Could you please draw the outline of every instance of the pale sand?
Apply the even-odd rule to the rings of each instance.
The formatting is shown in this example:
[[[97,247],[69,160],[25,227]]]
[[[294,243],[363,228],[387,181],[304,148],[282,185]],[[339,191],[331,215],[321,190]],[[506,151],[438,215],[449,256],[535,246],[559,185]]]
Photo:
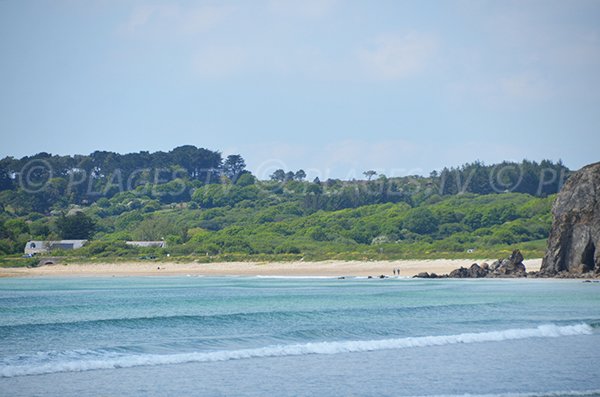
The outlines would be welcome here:
[[[454,260],[437,259],[433,260],[363,261],[280,262],[257,263],[253,262],[197,263],[132,262],[116,263],[72,264],[64,265],[60,264],[31,268],[0,268],[0,277],[41,277],[54,276],[60,277],[83,276],[181,276],[189,275],[220,276],[322,276],[330,277],[349,276],[368,276],[393,275],[393,269],[399,268],[401,276],[411,277],[422,272],[446,274],[459,267],[469,267],[474,263],[492,263],[494,260],[478,260],[466,259]],[[541,259],[531,259],[524,261],[528,271],[538,271],[541,265]]]

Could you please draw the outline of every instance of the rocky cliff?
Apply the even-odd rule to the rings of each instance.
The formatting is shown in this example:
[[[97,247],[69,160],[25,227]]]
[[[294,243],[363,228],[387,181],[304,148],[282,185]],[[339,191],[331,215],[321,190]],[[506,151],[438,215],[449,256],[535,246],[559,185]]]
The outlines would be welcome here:
[[[561,274],[581,275],[585,274],[600,276],[600,253],[598,249],[600,245],[600,162],[585,167],[578,171],[569,178],[558,195],[552,209],[554,219],[548,242],[548,248],[543,260],[540,273],[544,276],[553,276]]]

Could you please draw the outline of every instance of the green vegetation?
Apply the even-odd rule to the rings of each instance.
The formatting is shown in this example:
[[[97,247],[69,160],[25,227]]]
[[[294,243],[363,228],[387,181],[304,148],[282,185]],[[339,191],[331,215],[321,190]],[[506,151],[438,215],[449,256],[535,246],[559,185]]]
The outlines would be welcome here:
[[[276,170],[268,181],[261,181],[246,171],[244,159],[239,155],[228,156],[223,162],[219,153],[184,145],[167,153],[137,153],[125,155],[98,151],[88,156],[54,156],[43,154],[18,160],[12,158],[0,159],[0,265],[27,263],[25,258],[19,258],[27,240],[91,239],[83,249],[51,253],[79,260],[113,260],[139,258],[209,261],[242,260],[277,260],[370,259],[502,257],[518,246],[528,258],[542,255],[551,224],[551,203],[569,171],[560,163],[541,162],[504,163],[492,166],[475,163],[421,177],[388,178],[365,170],[366,181],[306,180],[306,172]],[[125,240],[166,240],[167,248],[143,248],[126,245]]]

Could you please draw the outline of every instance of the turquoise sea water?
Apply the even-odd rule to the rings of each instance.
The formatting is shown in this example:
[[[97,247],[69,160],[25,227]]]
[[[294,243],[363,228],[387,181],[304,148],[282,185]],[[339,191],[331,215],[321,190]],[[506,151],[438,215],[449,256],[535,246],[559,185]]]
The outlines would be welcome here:
[[[600,284],[569,280],[517,280],[289,279],[267,278],[134,277],[130,278],[0,279],[0,396],[163,396],[168,395],[235,396],[431,396],[435,395],[600,396]]]

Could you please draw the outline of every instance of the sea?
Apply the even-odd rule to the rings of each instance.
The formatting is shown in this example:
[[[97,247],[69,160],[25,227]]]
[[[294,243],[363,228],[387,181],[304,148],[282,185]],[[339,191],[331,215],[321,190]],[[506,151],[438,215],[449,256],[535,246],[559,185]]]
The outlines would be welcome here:
[[[577,280],[436,280],[393,278],[189,277],[126,277],[20,278],[0,279],[0,396],[459,396],[600,396],[600,283]]]

